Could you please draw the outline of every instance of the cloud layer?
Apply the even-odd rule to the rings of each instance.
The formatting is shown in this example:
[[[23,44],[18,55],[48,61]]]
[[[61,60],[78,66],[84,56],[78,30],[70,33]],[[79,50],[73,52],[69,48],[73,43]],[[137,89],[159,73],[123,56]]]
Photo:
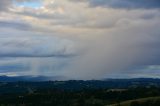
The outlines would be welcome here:
[[[115,0],[81,0],[83,1],[75,0],[71,0],[73,1],[80,2],[84,1],[82,2],[88,2],[91,7],[104,7],[108,8],[107,7],[111,8],[115,8],[120,9],[118,8],[131,9],[136,9],[140,8],[145,9],[149,9],[160,8],[160,1],[158,0],[133,0],[135,1],[129,0],[121,0],[123,1]]]
[[[0,57],[62,57],[73,56],[74,54],[74,47],[71,41],[67,40],[61,40],[51,37],[38,37],[18,38],[13,38],[9,37],[11,38],[0,38],[0,49],[1,47],[2,51],[0,51]]]
[[[13,0],[1,0],[0,7],[0,11],[8,10],[8,7],[11,5],[12,1]]]
[[[160,63],[159,59],[160,50],[159,46],[160,32],[158,28],[160,27],[160,16],[159,9],[160,5],[159,0],[135,0],[137,1],[127,0],[120,1],[118,0],[67,0],[63,1],[59,0],[29,0],[13,0],[2,0],[0,8],[0,75],[20,76],[21,75],[34,75],[57,76],[64,76],[70,79],[92,79],[113,78],[117,77],[122,78],[127,77],[158,77],[159,73],[158,71]]]

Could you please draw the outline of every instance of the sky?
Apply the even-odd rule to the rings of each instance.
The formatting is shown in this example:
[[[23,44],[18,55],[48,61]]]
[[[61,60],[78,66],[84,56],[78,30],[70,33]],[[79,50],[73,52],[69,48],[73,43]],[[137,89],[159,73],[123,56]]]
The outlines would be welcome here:
[[[137,78],[141,77],[146,78],[160,78],[160,0],[1,0],[0,3],[0,75],[13,76],[53,76],[53,78],[58,76],[65,79],[82,79],[86,80],[93,79],[116,78]]]

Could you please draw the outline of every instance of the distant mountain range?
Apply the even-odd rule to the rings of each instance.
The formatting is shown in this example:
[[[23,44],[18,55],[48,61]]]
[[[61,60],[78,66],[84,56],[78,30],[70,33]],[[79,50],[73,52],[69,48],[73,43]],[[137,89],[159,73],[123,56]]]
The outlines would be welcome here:
[[[53,77],[45,76],[0,76],[0,82],[10,82],[25,81],[33,82],[38,81],[38,82],[41,81],[56,81],[54,80],[63,81],[67,79],[67,78],[60,76],[51,76]],[[105,78],[107,79],[103,79],[99,81],[112,82],[114,83],[115,82],[121,82],[125,83],[134,82],[139,82],[143,83],[148,82],[160,82],[160,79],[156,78],[139,78],[123,79],[114,79],[108,78],[110,79]],[[99,80],[87,80],[90,81],[97,81]],[[79,80],[77,81],[81,81],[83,80]],[[74,81],[73,79],[72,81]]]
[[[73,90],[92,89],[124,89],[142,87],[148,87],[146,88],[155,87],[160,87],[160,79],[146,78],[125,79],[114,79],[96,80],[85,80],[87,81],[81,80],[76,80],[56,81],[57,79],[61,79],[64,77],[54,77],[36,76],[17,76],[13,77],[5,76],[0,76],[0,94],[15,93],[24,93],[30,91],[31,89],[37,91],[35,90],[41,89],[46,90],[50,89],[69,90]],[[51,80],[52,78],[52,82]]]
[[[58,76],[49,77],[45,76],[10,76],[12,77],[8,76],[0,76],[0,82],[11,82],[24,81],[44,81],[55,80],[60,79],[58,80],[64,79],[62,77]]]

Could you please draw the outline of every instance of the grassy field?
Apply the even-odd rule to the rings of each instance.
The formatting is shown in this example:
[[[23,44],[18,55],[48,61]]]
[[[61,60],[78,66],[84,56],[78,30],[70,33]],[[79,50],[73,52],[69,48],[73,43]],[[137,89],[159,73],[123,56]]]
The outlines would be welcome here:
[[[120,103],[120,104],[106,105],[107,106],[130,106],[132,102],[136,102],[134,101],[141,103],[139,104],[146,102],[146,101],[150,101],[154,102],[160,100],[160,96],[156,97],[150,97],[138,99],[125,101]]]

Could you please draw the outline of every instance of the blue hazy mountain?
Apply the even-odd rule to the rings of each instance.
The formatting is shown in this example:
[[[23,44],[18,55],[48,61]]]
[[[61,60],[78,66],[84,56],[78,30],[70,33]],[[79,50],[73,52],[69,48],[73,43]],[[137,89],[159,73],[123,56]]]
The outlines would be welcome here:
[[[8,76],[0,76],[0,82],[10,82],[23,81],[46,81],[53,80],[64,79],[62,77],[58,76],[49,77],[45,76],[10,76],[12,77]]]

